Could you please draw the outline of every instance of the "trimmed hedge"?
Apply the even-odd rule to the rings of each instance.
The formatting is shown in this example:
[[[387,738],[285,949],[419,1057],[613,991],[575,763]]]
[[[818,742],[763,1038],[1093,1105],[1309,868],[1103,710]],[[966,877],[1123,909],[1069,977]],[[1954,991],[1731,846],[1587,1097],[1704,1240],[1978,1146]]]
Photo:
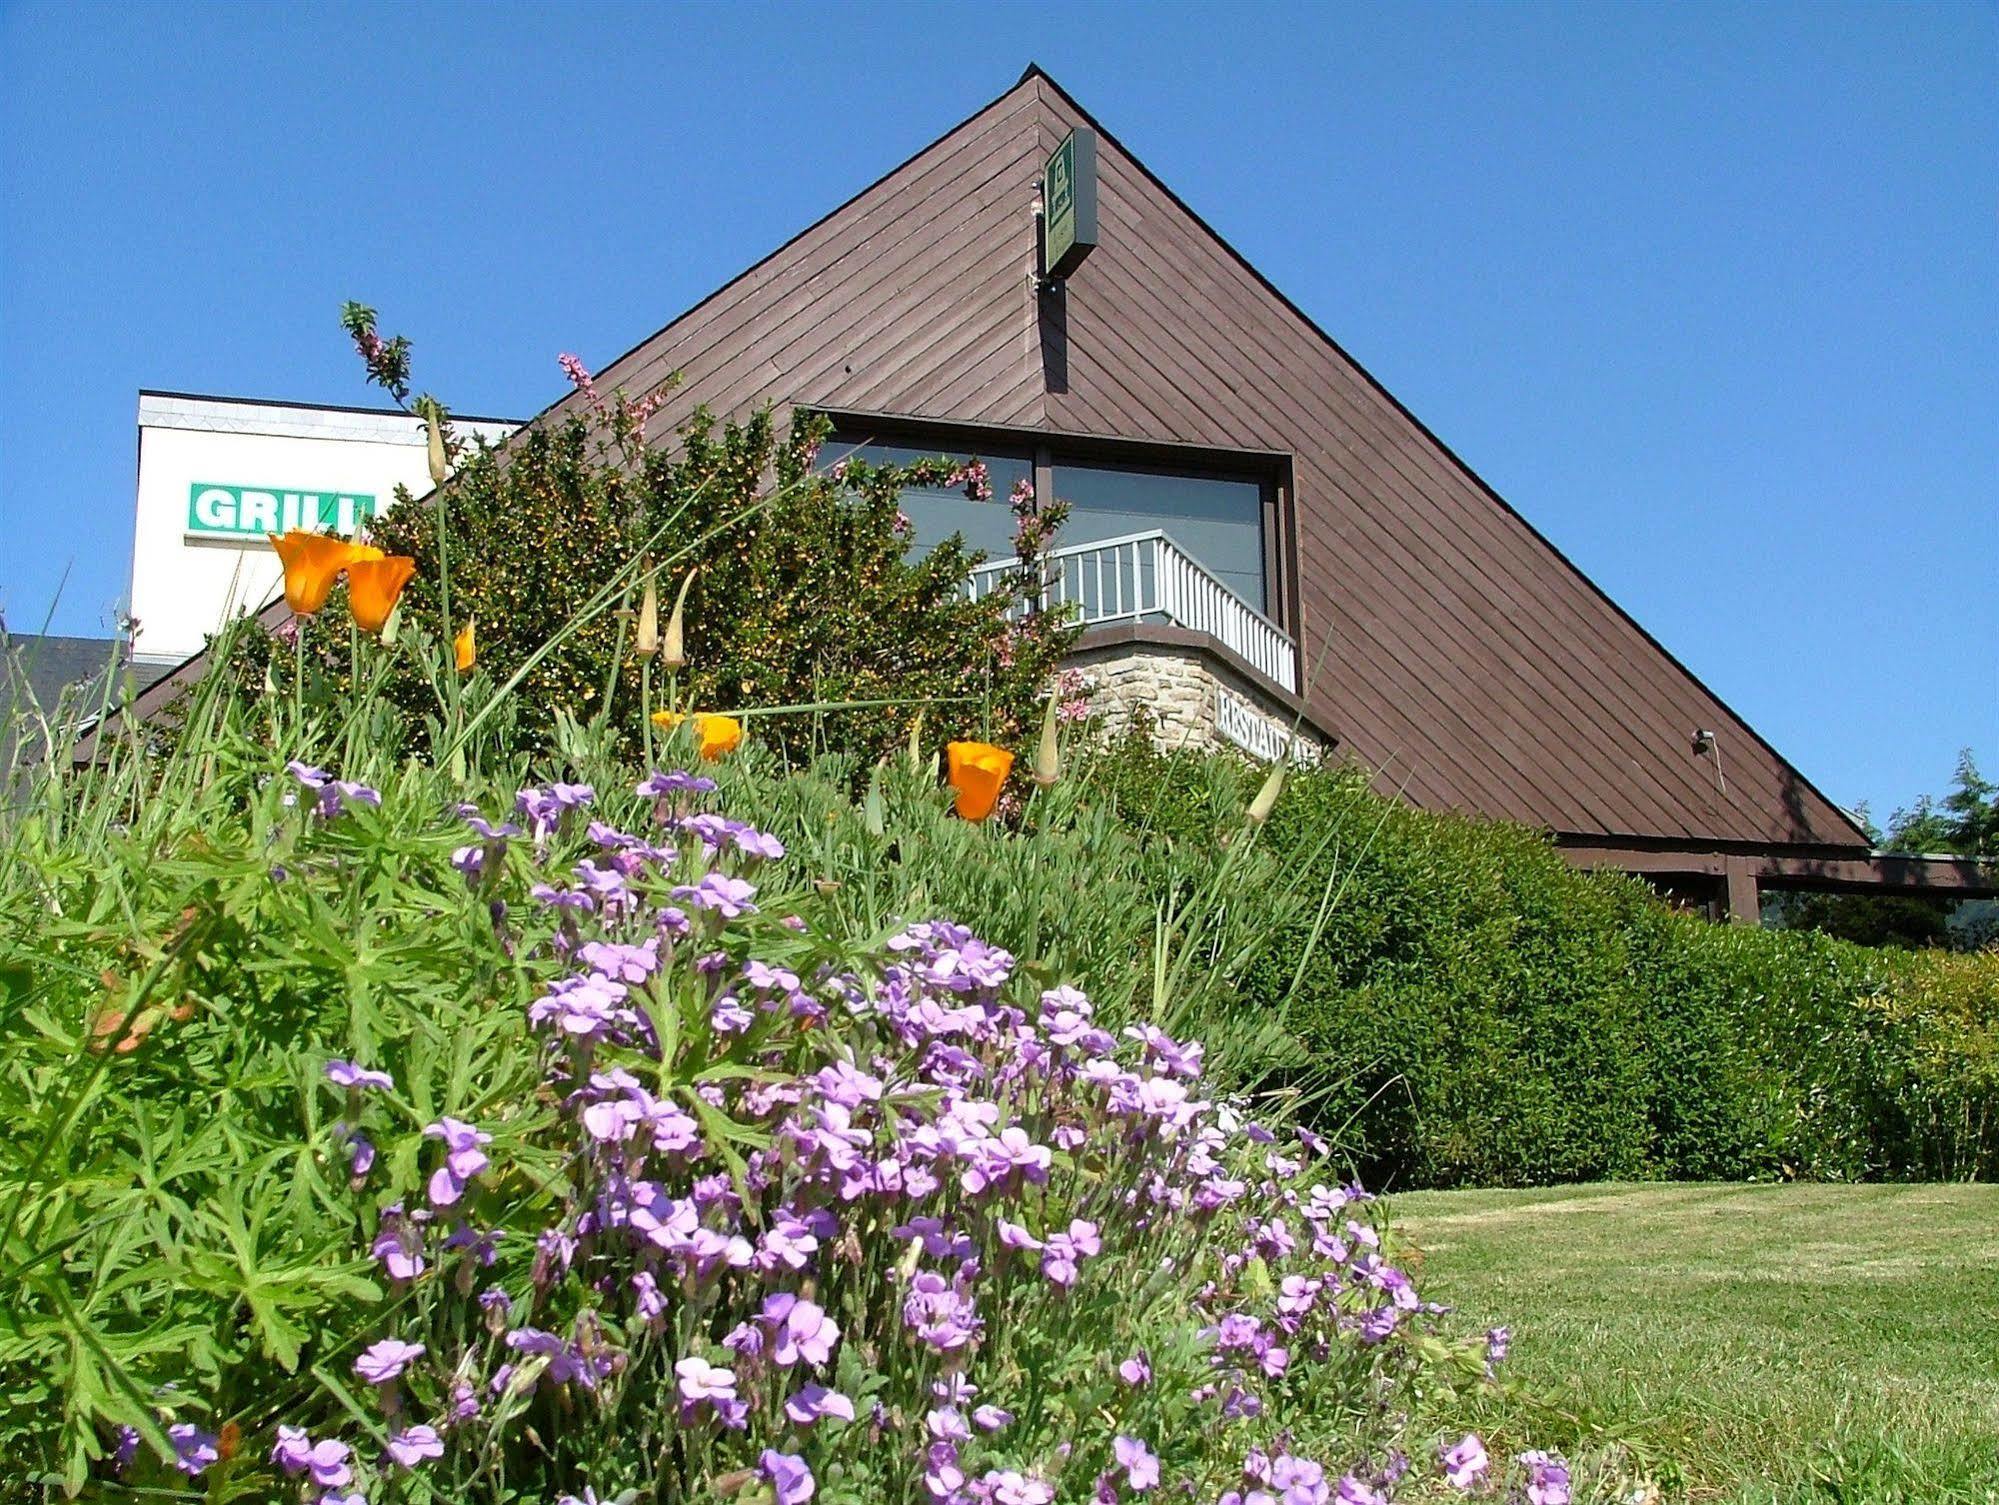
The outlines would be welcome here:
[[[1355,1150],[1371,1182],[1402,1185],[1537,1184],[1607,1178],[1874,1178],[1991,1176],[1999,1167],[1999,958],[1868,948],[1809,933],[1720,925],[1669,908],[1637,880],[1573,869],[1543,835],[1518,826],[1417,809],[1373,793],[1357,772],[1325,769],[1294,775],[1264,835],[1284,880],[1329,897],[1315,945],[1310,915],[1256,961],[1240,985],[1247,1007],[1280,1011],[1321,1067],[1319,1121]],[[1109,748],[1094,775],[1131,827],[1177,843],[1211,842],[1241,810],[1260,774],[1227,758],[1160,754],[1131,737]]]

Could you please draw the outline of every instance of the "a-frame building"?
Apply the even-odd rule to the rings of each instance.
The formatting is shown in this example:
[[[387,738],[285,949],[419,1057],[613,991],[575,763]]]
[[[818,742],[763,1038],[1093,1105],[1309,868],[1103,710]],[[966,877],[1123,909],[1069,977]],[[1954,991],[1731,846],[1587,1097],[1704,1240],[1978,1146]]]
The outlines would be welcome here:
[[[664,439],[697,401],[730,413],[764,402],[817,407],[837,415],[842,433],[985,450],[1004,440],[1113,457],[1273,468],[1278,490],[1269,614],[1296,643],[1297,684],[1309,722],[1422,806],[1454,806],[1544,827],[1603,854],[1686,851],[1691,872],[1718,872],[1728,855],[1862,856],[1869,843],[1850,820],[1561,555],[1392,396],[1041,70],[1031,67],[1015,87],[599,373],[600,385],[641,391],[674,370],[684,379],[652,430]],[[1036,208],[1044,162],[1076,126],[1095,130],[1100,243],[1055,295],[1037,290]],[[1724,761],[1693,746],[1704,731]]]
[[[682,378],[647,430],[664,444],[697,403],[736,416],[765,403],[831,414],[841,442],[977,455],[1034,478],[1039,495],[1085,500],[1061,538],[1074,567],[1061,586],[1091,622],[1083,656],[1111,696],[1156,698],[1167,722],[1264,751],[1285,725],[1381,772],[1382,783],[1424,807],[1456,807],[1549,829],[1577,860],[1638,870],[1751,919],[1759,883],[1966,890],[1990,885],[1981,869],[1874,857],[1862,830],[1575,567],[1038,67],[1010,90],[598,373],[597,386],[642,394],[674,372]],[[1052,152],[1080,127],[1094,145],[1097,246],[1059,285],[1038,279],[1042,176]],[[976,534],[982,521],[960,510],[937,521]]]

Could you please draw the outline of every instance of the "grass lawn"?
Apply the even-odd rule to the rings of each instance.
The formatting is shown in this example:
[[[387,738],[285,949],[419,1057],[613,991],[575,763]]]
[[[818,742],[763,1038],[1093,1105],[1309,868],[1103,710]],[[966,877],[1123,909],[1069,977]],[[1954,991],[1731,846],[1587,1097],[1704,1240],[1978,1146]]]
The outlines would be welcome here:
[[[1601,1185],[1563,1189],[1408,1193],[1392,1198],[1394,1221],[1420,1252],[1421,1290],[1458,1308],[1466,1328],[1506,1323],[1514,1330],[1512,1370],[1536,1389],[1560,1384],[1578,1416],[1654,1440],[1684,1470],[1684,1494],[1701,1502],[1999,1502],[1999,1186]]]

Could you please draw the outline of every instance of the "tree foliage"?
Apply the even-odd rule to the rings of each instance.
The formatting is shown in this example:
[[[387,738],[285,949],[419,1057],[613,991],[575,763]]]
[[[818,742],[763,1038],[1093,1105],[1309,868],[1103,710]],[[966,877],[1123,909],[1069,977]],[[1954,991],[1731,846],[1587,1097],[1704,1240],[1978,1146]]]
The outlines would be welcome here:
[[[1999,938],[1999,924],[1990,904],[1919,896],[1799,893],[1776,896],[1771,915],[1787,928],[1812,930],[1861,944],[1978,949]],[[1982,776],[1970,748],[1960,751],[1952,789],[1939,799],[1927,794],[1893,813],[1886,832],[1874,835],[1877,847],[1888,852],[1916,855],[1957,855],[1985,858],[1999,857],[1999,786]]]
[[[1925,794],[1909,808],[1895,811],[1883,847],[1893,852],[1999,856],[1999,787],[1980,773],[1970,748],[1959,752],[1953,789],[1939,800]]]

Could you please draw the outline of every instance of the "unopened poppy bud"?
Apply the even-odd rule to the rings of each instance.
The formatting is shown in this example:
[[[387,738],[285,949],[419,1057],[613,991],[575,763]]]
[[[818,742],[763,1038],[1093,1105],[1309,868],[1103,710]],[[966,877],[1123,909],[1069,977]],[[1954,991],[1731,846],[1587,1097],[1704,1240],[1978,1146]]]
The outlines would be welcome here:
[[[1032,779],[1039,788],[1046,789],[1052,787],[1060,778],[1059,740],[1057,722],[1058,696],[1051,687],[1045,710],[1043,723],[1032,768]]]
[[[879,837],[885,833],[885,806],[882,787],[882,776],[888,765],[888,760],[885,756],[880,761],[870,778],[863,804],[864,825],[870,835]]]
[[[471,671],[476,663],[476,617],[468,617],[466,624],[453,640],[455,667],[460,674]]]
[[[1246,818],[1251,825],[1260,826],[1268,819],[1281,793],[1286,774],[1286,763],[1281,758],[1274,763],[1261,788],[1248,808]]]
[[[913,774],[921,771],[922,730],[924,723],[926,708],[920,706],[910,726],[907,744],[907,766]]]
[[[680,588],[666,628],[661,648],[661,662],[668,670],[677,670],[685,664],[684,635],[684,607],[689,590],[698,571],[698,567],[689,571]]]
[[[429,473],[434,486],[442,485],[448,472],[447,453],[441,423],[436,409],[434,405],[426,408],[426,417]]]
[[[645,587],[638,616],[635,638],[635,648],[640,657],[648,657],[658,650],[660,641],[657,586],[655,581],[649,574]]]

